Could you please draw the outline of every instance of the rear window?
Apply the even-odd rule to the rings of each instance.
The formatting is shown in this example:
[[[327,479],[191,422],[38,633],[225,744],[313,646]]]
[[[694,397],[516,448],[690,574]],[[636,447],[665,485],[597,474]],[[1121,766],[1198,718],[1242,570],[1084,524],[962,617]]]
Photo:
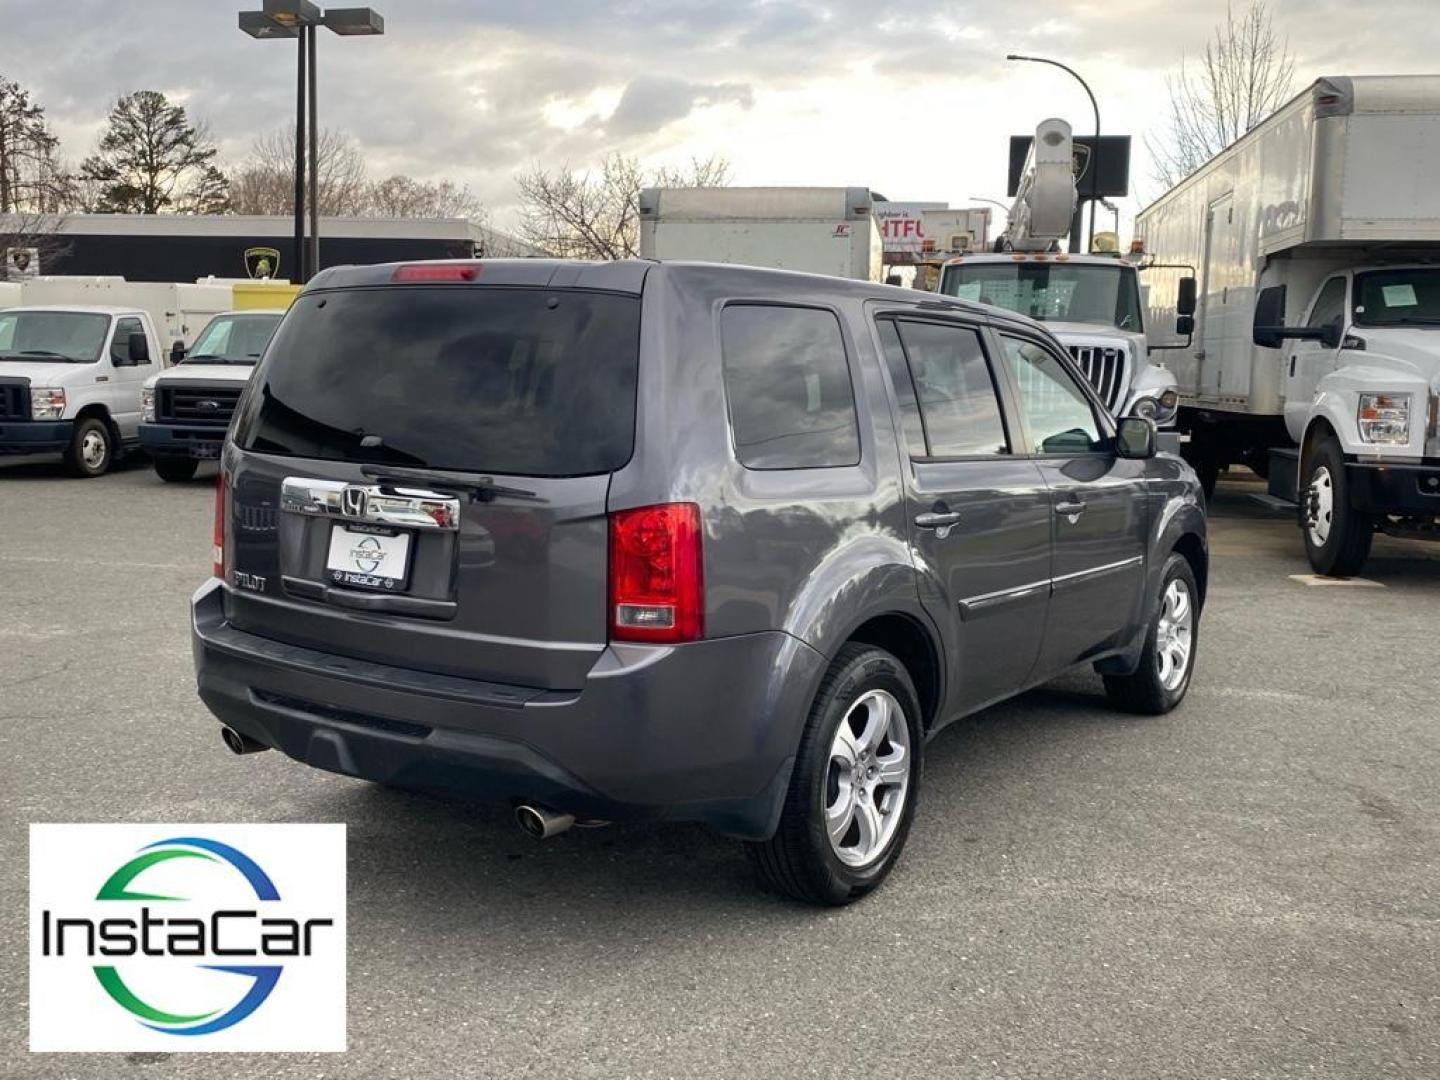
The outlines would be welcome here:
[[[825,310],[783,306],[733,305],[724,308],[721,321],[723,369],[737,459],[750,469],[810,468],[855,465],[860,455],[855,405],[841,330],[835,314]]]
[[[537,476],[577,476],[615,471],[629,460],[633,449],[640,318],[639,298],[569,290],[409,286],[319,293],[300,297],[279,329],[263,363],[235,436],[240,446],[255,451],[312,458]]]

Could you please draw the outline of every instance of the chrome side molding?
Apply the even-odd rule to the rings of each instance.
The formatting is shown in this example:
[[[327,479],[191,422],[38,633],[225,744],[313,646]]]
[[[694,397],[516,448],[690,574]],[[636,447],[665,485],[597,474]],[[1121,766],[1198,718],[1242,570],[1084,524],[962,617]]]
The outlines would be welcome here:
[[[334,480],[288,477],[282,481],[280,507],[283,512],[327,516],[345,520],[422,530],[459,531],[460,500],[456,497],[428,490],[384,484],[352,484]]]

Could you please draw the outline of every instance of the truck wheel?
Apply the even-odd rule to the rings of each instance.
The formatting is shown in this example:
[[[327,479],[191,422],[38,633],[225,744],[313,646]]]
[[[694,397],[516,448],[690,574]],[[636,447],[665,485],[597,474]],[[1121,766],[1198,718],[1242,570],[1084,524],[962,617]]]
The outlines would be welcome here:
[[[1193,673],[1199,625],[1199,593],[1191,566],[1183,555],[1173,551],[1166,561],[1162,573],[1157,603],[1151,615],[1140,664],[1133,674],[1121,676],[1104,676],[1104,686],[1111,704],[1124,711],[1149,715],[1161,715],[1175,708],[1185,696]]]
[[[193,459],[168,456],[156,456],[153,463],[156,474],[163,480],[167,482],[176,482],[189,480],[193,478],[198,468],[198,462]]]
[[[919,793],[922,747],[918,698],[906,669],[894,656],[878,648],[852,643],[841,648],[820,687],[803,734],[778,830],[771,840],[746,845],[763,881],[777,891],[810,904],[838,906],[848,903],[875,889],[893,868],[905,843]]]
[[[1373,538],[1373,522],[1366,516],[1355,511],[1350,505],[1343,453],[1337,440],[1327,436],[1315,449],[1306,461],[1303,474],[1304,486],[1301,491],[1300,520],[1307,555],[1314,571],[1324,576],[1347,577],[1357,574],[1367,560]]]
[[[76,422],[70,445],[64,455],[65,466],[72,475],[88,478],[98,477],[108,471],[113,461],[113,440],[109,425],[98,417],[87,417]]]

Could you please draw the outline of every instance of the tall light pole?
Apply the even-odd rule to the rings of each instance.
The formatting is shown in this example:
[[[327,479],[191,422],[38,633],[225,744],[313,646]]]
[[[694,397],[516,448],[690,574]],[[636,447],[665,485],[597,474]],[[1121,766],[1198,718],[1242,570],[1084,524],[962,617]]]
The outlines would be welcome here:
[[[296,279],[303,284],[320,269],[319,238],[318,116],[317,29],[323,25],[339,36],[377,36],[384,33],[384,17],[370,8],[334,8],[324,11],[310,0],[263,0],[263,10],[239,13],[239,28],[256,39],[295,38],[298,43],[297,73],[294,254]],[[310,241],[307,249],[305,239],[307,128],[308,146]]]
[[[1089,161],[1090,189],[1088,200],[1091,204],[1089,232],[1089,245],[1093,246],[1095,226],[1095,201],[1098,197],[1098,178],[1101,149],[1100,144],[1101,129],[1100,114],[1095,96],[1083,78],[1069,66],[1053,59],[1015,54],[1008,54],[1006,60],[1047,64],[1061,69],[1078,81],[1089,97],[1094,112],[1095,130],[1095,145]],[[1071,228],[1070,252],[1079,252],[1079,224],[1082,211],[1079,207]]]

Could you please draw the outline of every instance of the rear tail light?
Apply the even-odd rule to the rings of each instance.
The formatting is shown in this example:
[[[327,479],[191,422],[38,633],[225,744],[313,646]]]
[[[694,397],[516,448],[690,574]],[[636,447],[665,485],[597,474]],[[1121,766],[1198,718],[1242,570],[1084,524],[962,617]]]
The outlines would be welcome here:
[[[688,503],[674,503],[613,512],[609,518],[610,552],[609,578],[610,640],[658,643],[673,643],[697,640],[703,633],[702,546],[698,506]]]
[[[222,470],[216,476],[214,517],[212,539],[212,567],[214,576],[223,579],[225,575],[224,560],[224,511],[226,490],[224,474]]]

